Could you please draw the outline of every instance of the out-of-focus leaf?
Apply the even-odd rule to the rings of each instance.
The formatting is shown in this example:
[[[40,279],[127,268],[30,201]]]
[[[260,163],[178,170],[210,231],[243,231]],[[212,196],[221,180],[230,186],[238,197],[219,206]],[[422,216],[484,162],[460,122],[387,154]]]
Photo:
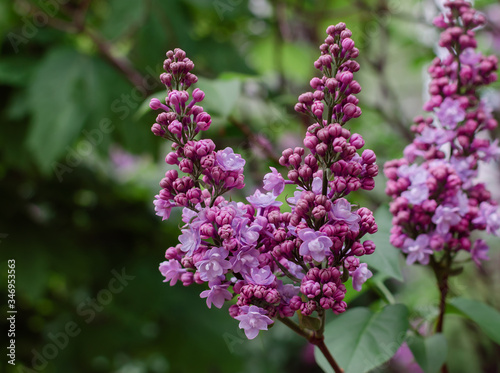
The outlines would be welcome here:
[[[15,86],[25,86],[32,82],[29,78],[32,73],[34,68],[37,65],[35,60],[22,57],[5,57],[0,60],[0,84],[3,84]]]
[[[202,103],[200,103],[209,114],[217,114],[223,118],[227,118],[233,110],[241,94],[242,85],[240,80],[236,79],[228,80],[211,80],[201,78],[200,77],[196,86],[205,92],[205,98]]]
[[[126,0],[112,0],[106,3],[108,4],[107,15],[104,16],[105,20],[104,24],[102,26],[101,30],[104,36],[109,39],[113,39],[118,37],[122,34],[127,32],[133,25],[140,21],[144,14],[144,9],[146,2],[142,1]]]
[[[325,343],[333,356],[345,373],[364,373],[384,363],[394,355],[403,342],[408,326],[408,310],[403,304],[387,305],[381,312],[375,313],[366,308],[354,308],[341,315],[325,326]],[[316,361],[325,372],[334,372],[318,348],[315,352]]]
[[[478,301],[459,297],[450,300],[449,304],[456,308],[468,318],[476,323],[482,330],[485,334],[489,336],[492,340],[498,344],[500,344],[500,312],[499,312],[490,306]]]
[[[426,338],[418,337],[417,336],[410,338],[407,342],[409,347],[412,352],[415,359],[421,368],[426,373],[434,373],[438,372],[447,359],[447,342],[445,336],[439,333]]]
[[[42,61],[30,87],[29,94],[29,102],[32,108],[33,118],[32,126],[28,136],[28,145],[41,169],[46,172],[50,170],[51,164],[77,136],[89,114],[82,102],[87,97],[82,97],[81,92],[87,84],[88,77],[85,73],[89,62],[87,57],[81,55],[74,51],[65,49],[59,49],[53,51]]]
[[[363,256],[361,261],[366,263],[370,266],[390,277],[403,281],[400,265],[400,252],[389,243],[390,230],[392,217],[387,207],[383,206],[376,210],[374,214],[375,220],[378,226],[378,231],[374,234],[369,236],[368,239],[372,240],[376,245],[376,249],[374,253],[370,255]]]
[[[51,170],[53,162],[65,154],[74,154],[75,149],[70,148],[75,140],[80,136],[89,140],[85,155],[97,148],[104,148],[111,142],[111,133],[116,129],[122,130],[131,120],[131,114],[139,104],[129,87],[119,75],[100,59],[85,55],[69,49],[57,49],[50,52],[41,63],[34,76],[28,92],[28,101],[32,114],[32,122],[27,138],[27,144],[41,170],[47,173]],[[134,144],[147,135],[147,132],[128,128],[127,134],[131,132],[135,139]],[[84,125],[87,132],[82,131]]]
[[[289,77],[298,80],[308,79],[313,72],[313,63],[315,56],[310,46],[304,45],[299,45],[286,43],[280,46],[276,45],[273,38],[267,38],[254,45],[250,55],[250,61],[253,68],[263,74],[273,71],[278,71],[281,69],[284,74]],[[280,56],[278,61],[276,55]]]

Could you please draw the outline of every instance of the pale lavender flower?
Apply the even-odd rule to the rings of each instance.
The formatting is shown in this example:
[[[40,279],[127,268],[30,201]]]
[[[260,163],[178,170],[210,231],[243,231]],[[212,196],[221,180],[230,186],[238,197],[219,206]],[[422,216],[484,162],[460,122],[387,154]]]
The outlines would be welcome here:
[[[245,279],[250,283],[257,285],[262,285],[266,286],[272,284],[276,277],[272,272],[269,266],[267,265],[261,268],[256,268],[254,267],[250,268],[250,273],[245,276]]]
[[[291,300],[290,299],[299,294],[300,288],[291,284],[284,284],[281,280],[277,280],[277,289],[280,295],[282,300],[286,303],[287,303]]]
[[[452,141],[456,136],[455,131],[438,128],[425,127],[419,136],[417,136],[418,141],[425,144],[435,144],[439,146]]]
[[[250,273],[250,269],[253,268],[258,267],[260,263],[259,262],[258,258],[260,254],[258,250],[254,249],[249,249],[247,250],[239,250],[236,255],[233,255],[230,259],[230,264],[231,262],[233,272],[237,273],[239,272],[245,274]]]
[[[187,256],[192,256],[195,251],[199,248],[201,241],[200,233],[199,230],[191,229],[184,229],[180,231],[183,233],[179,236],[179,240],[181,244],[181,250],[186,253]]]
[[[362,287],[362,286],[367,280],[373,276],[372,272],[368,269],[368,265],[365,263],[361,263],[358,268],[354,271],[350,272],[350,274],[352,278],[352,282],[353,288],[357,291],[361,291]]]
[[[287,264],[288,268],[288,271],[294,276],[299,279],[302,279],[305,275],[302,267],[301,266],[290,261],[289,260]]]
[[[216,280],[225,274],[231,267],[230,261],[225,260],[229,253],[227,250],[221,247],[216,247],[206,252],[204,259],[195,264],[200,274],[201,279],[205,281],[212,281]]]
[[[476,151],[480,159],[484,161],[484,162],[497,161],[500,159],[500,152],[499,141],[500,140],[496,139],[487,147],[477,147]]]
[[[159,195],[155,195],[156,200],[153,202],[155,206],[156,215],[162,217],[162,221],[165,220],[169,219],[172,207],[175,207],[175,204],[169,201],[162,199],[161,199]]]
[[[451,129],[455,129],[458,123],[462,122],[465,118],[466,111],[461,107],[460,102],[449,97],[445,98],[436,114],[436,115],[440,122],[443,127]]]
[[[336,200],[333,204],[331,212],[332,212],[332,218],[335,220],[339,220],[343,221],[348,225],[350,230],[354,232],[359,231],[359,222],[361,219],[359,215],[354,212],[351,212],[352,205],[344,198],[341,198]]]
[[[303,256],[308,255],[312,257],[315,260],[319,262],[323,261],[327,254],[327,250],[334,244],[331,239],[321,232],[317,232],[310,228],[306,228],[299,231],[298,234],[299,238],[303,241],[299,249],[299,254]]]
[[[403,250],[404,253],[408,254],[407,259],[407,264],[410,265],[418,261],[419,262],[424,265],[427,265],[429,262],[429,255],[433,255],[433,251],[429,245],[430,241],[429,236],[425,234],[420,234],[415,241],[411,238],[407,238],[404,243]]]
[[[224,284],[222,285],[212,285],[210,290],[206,290],[200,293],[200,298],[207,298],[206,302],[208,307],[211,308],[212,303],[216,307],[220,309],[223,305],[226,300],[232,300],[232,295],[227,289],[230,284]]]
[[[277,201],[276,200],[277,196],[270,192],[263,194],[258,188],[253,195],[249,196],[246,198],[253,206],[257,207],[264,208],[272,206],[281,206],[283,202]]]
[[[185,208],[183,208],[182,213],[182,221],[187,224],[188,224],[199,215],[199,213],[191,209]]]
[[[235,154],[232,148],[227,147],[223,150],[219,150],[216,154],[216,160],[218,165],[225,171],[237,171],[241,170],[244,166],[246,162],[239,154]]]
[[[498,207],[491,204],[487,202],[482,202],[479,206],[479,214],[472,222],[475,224],[486,224],[486,231],[491,234],[499,236],[500,222],[500,217],[498,213]]]
[[[471,66],[474,66],[479,63],[482,56],[481,52],[476,52],[474,48],[466,48],[461,53],[459,58],[461,63],[464,64]]]
[[[273,322],[269,317],[265,315],[268,312],[263,309],[253,305],[251,306],[244,306],[240,307],[240,312],[244,312],[234,318],[240,321],[239,326],[240,329],[244,329],[244,331],[248,339],[254,339],[258,334],[260,330],[267,330],[269,325],[273,323]]]
[[[436,230],[438,234],[444,235],[448,233],[451,226],[453,226],[459,223],[461,219],[459,212],[457,207],[453,207],[441,205],[437,207],[437,208],[432,220],[433,223],[436,224]]]
[[[454,156],[450,156],[450,162],[462,182],[462,187],[465,189],[469,188],[473,183],[473,179],[477,176],[478,172],[476,167],[474,167],[475,162],[473,154],[466,158],[458,158]]]
[[[488,255],[489,247],[485,241],[481,239],[477,239],[479,240],[476,240],[473,247],[471,251],[471,256],[473,260],[478,267],[481,267],[481,261],[486,261],[490,259]]]
[[[412,185],[408,190],[403,192],[401,196],[407,199],[409,203],[415,205],[419,205],[429,198],[429,190],[426,184],[419,184],[414,186]]]
[[[175,259],[171,259],[171,260],[160,263],[159,268],[162,275],[165,276],[165,280],[162,282],[169,282],[170,280],[170,285],[173,287],[180,278],[183,273],[187,272],[187,270],[183,268],[179,262]]]
[[[322,187],[323,185],[322,178],[318,177],[314,177],[312,184],[312,186],[311,191],[317,195],[322,194]],[[329,187],[328,189],[327,194],[330,189]]]
[[[264,177],[264,184],[263,188],[267,191],[272,191],[274,195],[278,195],[282,193],[285,187],[285,181],[282,175],[278,172],[276,168],[272,167],[270,167],[270,168],[272,172],[271,173],[267,173]]]
[[[262,226],[258,224],[258,222],[253,223],[249,226],[248,224],[250,220],[247,218],[243,218],[239,219],[234,219],[232,224],[234,231],[235,237],[238,238],[243,248],[255,246],[259,236],[262,229]]]

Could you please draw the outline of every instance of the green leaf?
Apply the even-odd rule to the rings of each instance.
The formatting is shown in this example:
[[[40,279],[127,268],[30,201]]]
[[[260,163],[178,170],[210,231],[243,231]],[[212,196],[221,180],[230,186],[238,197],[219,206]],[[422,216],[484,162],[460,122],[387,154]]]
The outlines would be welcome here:
[[[325,343],[340,367],[344,369],[344,373],[364,373],[384,363],[394,355],[403,342],[408,328],[408,310],[403,304],[386,306],[381,312],[374,313],[367,308],[355,308],[344,313],[325,326]],[[334,372],[318,348],[315,352],[316,361],[325,372]]]
[[[216,114],[226,119],[232,112],[241,94],[241,89],[242,85],[240,79],[222,80],[211,80],[200,78],[195,86],[199,88],[205,93],[205,99],[200,103],[209,114]]]
[[[459,297],[459,298],[450,299],[449,304],[456,308],[465,316],[476,323],[488,337],[490,337],[495,343],[500,344],[500,312],[499,312],[490,306],[478,301]]]
[[[389,240],[392,216],[387,207],[383,206],[375,211],[374,216],[376,222],[378,226],[378,231],[374,234],[366,237],[375,243],[376,249],[374,253],[370,255],[363,256],[361,261],[376,269],[386,275],[401,281],[403,281],[400,264],[400,252],[390,244]]]
[[[447,342],[445,336],[439,333],[426,338],[419,337],[416,336],[409,338],[407,342],[410,349],[411,350],[416,361],[425,373],[434,373],[438,372],[447,359]]]
[[[52,162],[64,152],[66,146],[74,141],[81,129],[89,113],[85,109],[80,101],[80,94],[87,78],[84,73],[85,66],[88,62],[87,57],[81,55],[74,51],[62,49],[53,51],[42,61],[30,87],[28,98],[32,109],[33,121],[28,136],[27,143],[42,171],[49,172]]]
[[[3,57],[0,61],[0,83],[15,86],[26,86],[32,81],[29,78],[33,71],[36,64],[36,60],[23,57],[19,57]]]

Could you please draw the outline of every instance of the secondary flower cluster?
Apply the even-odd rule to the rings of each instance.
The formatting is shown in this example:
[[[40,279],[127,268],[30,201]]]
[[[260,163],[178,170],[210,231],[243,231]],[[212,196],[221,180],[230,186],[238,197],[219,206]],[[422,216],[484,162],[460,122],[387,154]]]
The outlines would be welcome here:
[[[488,247],[484,240],[470,237],[473,230],[484,230],[497,236],[500,232],[500,218],[496,204],[484,184],[475,181],[480,164],[499,158],[498,140],[490,141],[486,132],[498,126],[489,109],[479,96],[478,89],[497,80],[498,59],[493,56],[484,56],[475,50],[476,42],[474,29],[485,24],[485,18],[463,0],[445,2],[446,12],[435,19],[434,24],[442,30],[439,45],[449,51],[445,57],[435,59],[429,69],[432,80],[429,87],[430,98],[423,108],[433,114],[429,118],[417,117],[413,129],[416,135],[413,143],[406,147],[403,159],[387,162],[384,170],[388,180],[386,191],[393,199],[390,209],[394,216],[391,234],[391,243],[405,252],[408,264],[419,263],[427,265],[437,252],[444,252],[445,256],[452,259],[461,249],[469,252],[476,265],[487,258]]]
[[[189,72],[193,66],[182,50],[169,51],[165,63],[166,74],[161,77],[169,92],[164,104],[153,98],[150,107],[162,111],[152,129],[154,133],[173,142],[173,151],[166,156],[166,163],[177,166],[186,175],[182,176],[175,170],[168,170],[160,184],[162,188],[155,201],[157,214],[168,220],[172,206],[183,207],[182,217],[183,225],[178,245],[166,251],[166,261],[160,264],[160,271],[172,286],[179,280],[185,285],[208,283],[208,288],[199,295],[206,300],[207,306],[221,308],[225,302],[237,298],[229,308],[230,315],[238,321],[249,339],[255,338],[260,330],[265,330],[278,318],[292,317],[296,311],[307,317],[316,312],[321,315],[330,308],[337,314],[345,311],[345,283],[352,276],[354,288],[359,291],[363,283],[372,275],[365,264],[360,263],[359,257],[373,253],[376,247],[372,241],[360,241],[364,235],[376,232],[377,228],[372,212],[366,208],[355,208],[345,197],[351,192],[360,189],[371,190],[374,186],[373,178],[378,172],[375,154],[370,149],[357,154],[364,145],[362,137],[342,127],[347,121],[361,114],[355,94],[362,89],[352,76],[360,67],[354,59],[358,54],[345,23],[327,28],[328,37],[320,48],[322,54],[315,65],[323,74],[322,78],[313,78],[311,85],[315,92],[301,95],[295,109],[309,114],[316,122],[308,128],[304,143],[310,154],[302,147],[284,150],[279,164],[289,169],[287,181],[274,167],[264,178],[263,193],[260,189],[247,198],[248,203],[227,201],[223,194],[234,188],[242,188],[244,184],[243,169],[246,161],[231,149],[217,150],[211,139],[195,140],[194,135],[210,127],[210,116],[195,104],[203,100],[204,94],[196,88],[190,96],[186,89],[197,78]],[[284,191],[286,184],[296,185],[296,192],[287,200],[292,212],[281,211],[283,203],[278,198]]]

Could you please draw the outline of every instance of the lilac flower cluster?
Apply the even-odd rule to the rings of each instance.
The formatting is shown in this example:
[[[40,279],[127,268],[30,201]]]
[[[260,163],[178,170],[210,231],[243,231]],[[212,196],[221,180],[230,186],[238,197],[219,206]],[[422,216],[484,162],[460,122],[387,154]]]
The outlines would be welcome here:
[[[480,163],[499,159],[500,153],[497,140],[491,142],[486,133],[498,125],[489,108],[480,98],[478,89],[497,80],[498,59],[493,56],[484,56],[475,50],[477,44],[474,30],[485,23],[484,17],[463,0],[445,2],[446,12],[435,19],[434,24],[442,30],[439,45],[449,52],[443,59],[436,58],[428,70],[432,79],[429,88],[430,98],[423,108],[433,114],[429,118],[417,117],[413,129],[416,136],[412,144],[406,147],[403,159],[391,161],[385,164],[384,172],[388,179],[386,191],[393,199],[390,209],[394,216],[391,234],[391,243],[402,250],[409,265],[417,262],[424,265],[438,263],[442,260],[449,264],[461,249],[468,252],[478,266],[482,260],[487,260],[488,247],[483,239],[474,240],[470,234],[475,230],[485,230],[490,234],[500,235],[500,216],[495,202],[483,183],[475,181]]]
[[[176,170],[168,170],[160,184],[162,189],[155,200],[156,214],[167,220],[173,207],[182,207],[182,227],[178,245],[169,248],[159,268],[166,281],[173,285],[180,280],[184,285],[208,283],[208,289],[199,294],[209,306],[221,308],[226,301],[235,300],[229,308],[230,315],[237,320],[249,339],[255,338],[260,330],[265,330],[278,318],[292,317],[297,311],[308,317],[315,312],[321,317],[328,308],[337,314],[345,311],[345,283],[352,276],[354,288],[359,291],[363,283],[372,275],[365,264],[360,264],[359,257],[373,253],[376,247],[372,241],[360,242],[364,236],[378,231],[372,212],[366,208],[357,208],[344,197],[359,189],[371,190],[378,171],[375,154],[370,149],[357,154],[364,145],[363,138],[343,127],[348,120],[361,114],[355,95],[362,89],[352,76],[360,67],[354,60],[359,54],[344,23],[327,28],[328,37],[320,48],[321,55],[314,65],[323,73],[322,78],[315,78],[310,82],[314,92],[301,95],[296,110],[308,114],[316,122],[309,127],[304,142],[306,148],[285,149],[279,163],[288,169],[287,181],[274,167],[264,178],[263,191],[257,190],[244,203],[225,200],[223,193],[244,187],[243,167],[246,161],[231,149],[217,150],[211,139],[195,140],[196,135],[210,126],[210,116],[198,105],[205,95],[197,88],[190,95],[186,90],[197,78],[190,72],[193,66],[182,50],[169,51],[164,65],[167,73],[160,76],[169,92],[164,104],[153,98],[151,108],[162,111],[152,129],[155,134],[173,142],[172,151],[165,159],[168,164],[177,165],[184,176],[180,176]],[[292,212],[282,212],[279,197],[284,191],[286,184],[296,185],[296,192],[287,200]]]

